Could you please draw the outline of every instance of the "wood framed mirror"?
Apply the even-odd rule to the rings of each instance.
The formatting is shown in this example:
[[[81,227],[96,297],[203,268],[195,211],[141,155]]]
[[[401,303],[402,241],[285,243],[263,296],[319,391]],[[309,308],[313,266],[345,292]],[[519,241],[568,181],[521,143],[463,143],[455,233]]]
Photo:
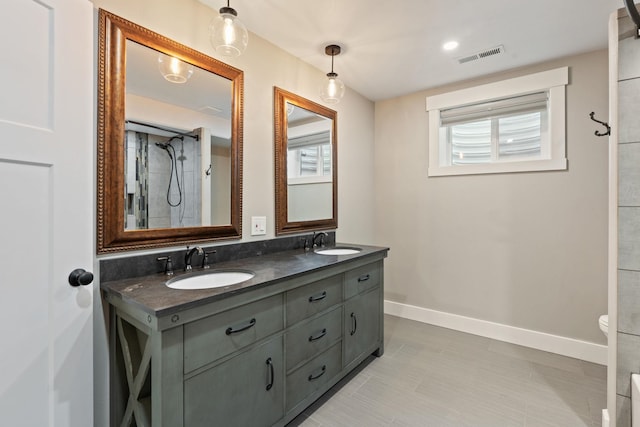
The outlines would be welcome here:
[[[315,230],[337,229],[337,113],[333,110],[274,86],[275,195],[276,235]]]
[[[242,71],[101,9],[99,13],[97,178],[97,253],[104,253],[241,237],[242,185],[243,81]]]

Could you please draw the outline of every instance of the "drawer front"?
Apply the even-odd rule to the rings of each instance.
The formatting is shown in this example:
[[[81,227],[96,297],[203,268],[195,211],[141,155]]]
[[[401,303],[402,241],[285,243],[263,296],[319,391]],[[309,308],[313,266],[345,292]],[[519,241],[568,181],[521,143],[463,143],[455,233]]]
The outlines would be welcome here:
[[[283,305],[281,294],[242,306],[184,325],[184,372],[187,373],[257,341],[283,329]]]
[[[319,389],[338,374],[341,370],[342,347],[340,342],[335,345],[291,374],[287,376],[286,383],[286,411],[290,410],[307,397]]]
[[[380,285],[381,277],[381,272],[380,263],[373,263],[345,272],[345,298],[347,299],[365,291]]]
[[[291,326],[308,317],[321,312],[330,307],[342,301],[342,275],[336,275],[292,290],[287,293],[286,311],[287,317],[287,326]]]
[[[293,327],[286,335],[286,344],[287,352],[286,357],[287,369],[291,369],[300,363],[324,351],[332,344],[342,336],[342,308],[338,307],[324,315],[311,321]]]

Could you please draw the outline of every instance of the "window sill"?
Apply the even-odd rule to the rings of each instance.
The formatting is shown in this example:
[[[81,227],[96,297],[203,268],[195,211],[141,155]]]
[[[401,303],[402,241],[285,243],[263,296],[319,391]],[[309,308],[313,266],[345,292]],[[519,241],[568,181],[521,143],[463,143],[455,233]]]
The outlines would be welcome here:
[[[482,164],[444,166],[428,167],[428,177],[438,176],[469,175],[507,173],[535,172],[542,171],[567,170],[567,158],[560,158],[562,159],[544,160],[514,161],[502,163],[498,162]]]
[[[331,183],[333,178],[329,175],[324,176],[318,176],[296,177],[288,178],[287,185],[305,185],[310,184]]]

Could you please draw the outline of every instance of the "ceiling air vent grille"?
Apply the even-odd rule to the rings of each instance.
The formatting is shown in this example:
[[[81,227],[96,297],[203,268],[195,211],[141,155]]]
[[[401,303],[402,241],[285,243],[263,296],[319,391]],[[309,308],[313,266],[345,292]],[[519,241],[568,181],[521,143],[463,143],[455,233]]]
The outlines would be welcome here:
[[[458,59],[459,64],[462,64],[493,56],[504,53],[505,51],[503,45],[501,45],[496,47],[484,50]]]

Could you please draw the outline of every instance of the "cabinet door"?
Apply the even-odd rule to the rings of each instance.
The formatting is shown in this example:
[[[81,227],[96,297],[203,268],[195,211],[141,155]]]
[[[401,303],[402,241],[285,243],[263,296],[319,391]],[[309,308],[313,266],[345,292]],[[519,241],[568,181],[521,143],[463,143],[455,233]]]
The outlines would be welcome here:
[[[345,302],[344,321],[345,328],[344,333],[345,359],[344,368],[354,360],[365,352],[372,352],[375,350],[374,345],[380,341],[380,288],[374,290],[357,296]]]
[[[284,415],[284,403],[283,340],[281,335],[257,347],[240,354],[225,362],[185,380],[184,385],[184,427],[219,426],[229,427],[264,426],[271,426]]]

